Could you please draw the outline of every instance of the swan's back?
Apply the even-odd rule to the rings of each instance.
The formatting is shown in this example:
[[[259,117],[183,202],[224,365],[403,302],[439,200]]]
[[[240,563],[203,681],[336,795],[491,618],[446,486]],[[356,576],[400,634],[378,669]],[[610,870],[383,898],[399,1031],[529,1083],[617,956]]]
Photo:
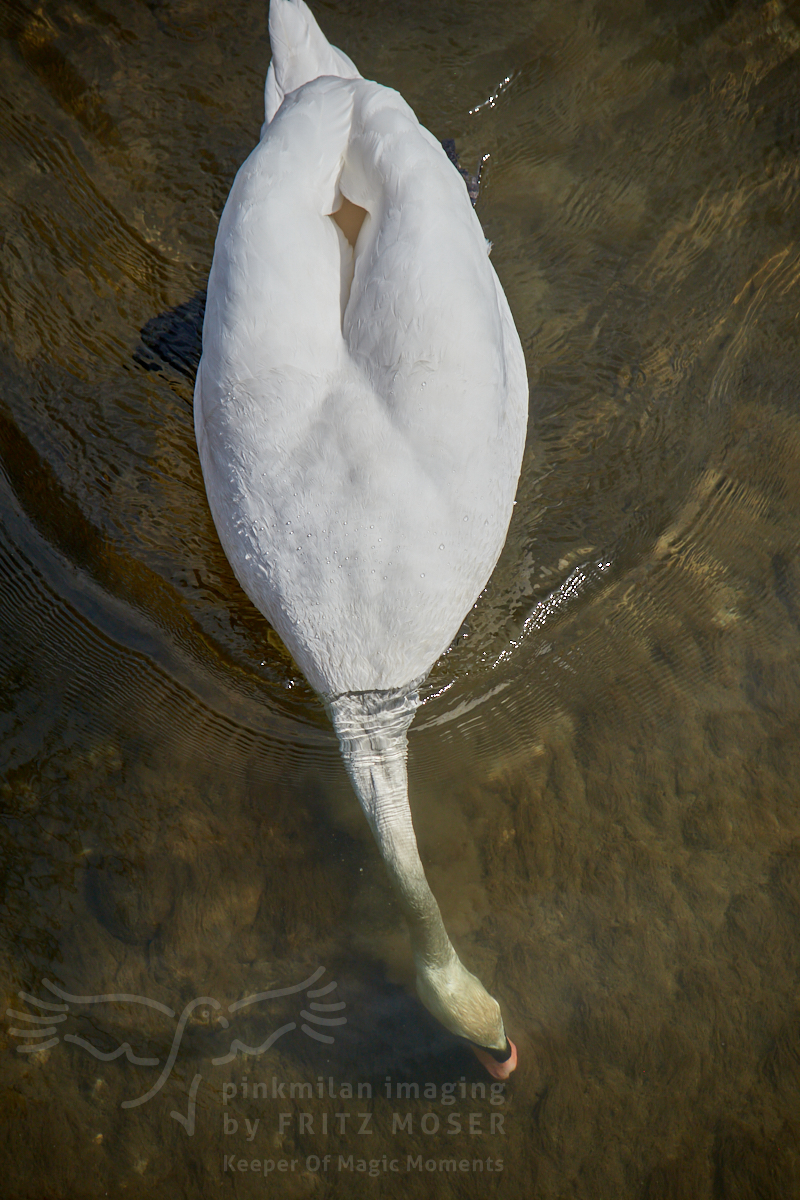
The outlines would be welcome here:
[[[361,79],[344,55],[354,75],[306,79],[309,58],[236,179],[220,224],[209,286],[196,399],[197,435],[210,503],[222,544],[243,587],[276,628],[314,688],[326,695],[402,687],[425,675],[448,644],[491,573],[505,538],[522,456],[527,408],[527,383],[521,347],[461,177],[398,93]],[[344,199],[367,212],[353,249],[332,216]],[[273,76],[276,92],[293,78],[274,44]],[[291,0],[273,0],[272,10],[299,10]]]

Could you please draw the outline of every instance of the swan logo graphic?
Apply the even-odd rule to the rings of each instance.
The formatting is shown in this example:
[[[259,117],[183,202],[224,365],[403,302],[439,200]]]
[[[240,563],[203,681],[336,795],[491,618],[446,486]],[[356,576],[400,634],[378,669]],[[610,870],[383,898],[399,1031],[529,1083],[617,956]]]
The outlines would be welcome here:
[[[309,1037],[326,1044],[334,1043],[333,1028],[347,1024],[347,1018],[341,1014],[346,1002],[329,999],[337,987],[336,981],[314,988],[327,968],[321,967],[297,985],[256,993],[230,1004],[226,1009],[214,997],[198,997],[187,1003],[180,1014],[161,1002],[133,994],[71,995],[47,979],[42,980],[43,987],[57,1000],[42,1000],[21,990],[18,995],[35,1013],[6,1009],[6,1016],[25,1025],[8,1029],[9,1034],[24,1040],[17,1048],[18,1053],[27,1054],[48,1050],[62,1040],[79,1046],[103,1063],[124,1056],[137,1067],[158,1067],[162,1063],[158,1057],[138,1057],[126,1040],[113,1051],[105,1052],[77,1033],[65,1032],[59,1036],[59,1026],[85,1007],[104,1004],[143,1005],[160,1013],[176,1024],[170,1048],[157,1079],[145,1094],[133,1099],[122,1101],[120,1107],[127,1109],[145,1104],[160,1091],[169,1078],[177,1058],[186,1027],[198,1009],[217,1012],[216,1023],[223,1029],[229,1029],[234,1016],[246,1009],[292,995],[305,996],[306,1006],[299,1009],[300,1030]],[[283,1037],[298,1028],[298,1021],[292,1020],[280,1026],[259,1045],[251,1046],[234,1037],[227,1053],[211,1060],[211,1066],[222,1066],[236,1059],[238,1055],[261,1056]],[[203,1075],[196,1073],[189,1090],[189,1101],[186,1115],[172,1110],[170,1115],[183,1126],[190,1137],[194,1135],[197,1092]]]

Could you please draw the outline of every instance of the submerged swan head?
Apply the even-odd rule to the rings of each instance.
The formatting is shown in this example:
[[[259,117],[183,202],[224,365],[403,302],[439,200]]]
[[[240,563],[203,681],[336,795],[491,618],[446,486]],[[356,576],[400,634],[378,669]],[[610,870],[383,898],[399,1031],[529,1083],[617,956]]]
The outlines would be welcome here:
[[[432,1015],[449,1031],[469,1041],[478,1059],[495,1079],[505,1080],[517,1066],[517,1052],[514,1043],[507,1038],[499,1004],[486,990],[478,979],[465,968],[455,954],[445,964],[432,964],[424,960],[422,954],[414,954],[417,973],[417,992],[421,1001]]]

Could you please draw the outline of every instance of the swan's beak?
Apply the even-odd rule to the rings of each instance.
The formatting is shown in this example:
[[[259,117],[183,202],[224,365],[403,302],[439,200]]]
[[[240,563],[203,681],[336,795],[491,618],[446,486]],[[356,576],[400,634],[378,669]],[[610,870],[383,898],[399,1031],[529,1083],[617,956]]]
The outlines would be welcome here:
[[[495,1057],[494,1053],[472,1044],[472,1048],[476,1056],[492,1077],[498,1080],[506,1080],[517,1067],[517,1048],[511,1040],[507,1039],[508,1046],[506,1055],[501,1062]]]

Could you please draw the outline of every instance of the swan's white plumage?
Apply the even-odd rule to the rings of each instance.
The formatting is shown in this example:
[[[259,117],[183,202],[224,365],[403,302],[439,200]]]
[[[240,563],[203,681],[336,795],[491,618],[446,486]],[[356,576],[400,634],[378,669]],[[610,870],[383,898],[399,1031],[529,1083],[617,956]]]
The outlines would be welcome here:
[[[528,386],[520,342],[462,178],[398,93],[361,78],[349,58],[328,44],[302,0],[272,0],[269,18],[273,55],[266,86],[266,117],[260,142],[239,171],[221,219],[210,278],[195,403],[197,437],[209,501],[223,547],[244,590],[275,627],[310,682],[330,702],[344,694],[410,689],[445,650],[496,565],[510,519],[525,437]],[[331,215],[346,200],[367,212],[353,248]]]
[[[265,123],[262,134],[279,109],[285,96],[318,77],[331,76],[349,79],[362,77],[348,56],[328,42],[305,6],[287,0],[271,6],[269,28],[273,57],[267,73],[265,89]]]
[[[197,382],[197,433],[211,506],[224,548],[244,589],[273,623],[312,685],[324,695],[399,687],[423,676],[446,648],[491,573],[504,540],[516,487],[525,429],[527,386],[521,347],[462,179],[398,94],[371,82],[322,77],[289,95],[237,176],[220,224],[208,289],[203,356]],[[354,251],[330,216],[344,195],[368,212]]]

